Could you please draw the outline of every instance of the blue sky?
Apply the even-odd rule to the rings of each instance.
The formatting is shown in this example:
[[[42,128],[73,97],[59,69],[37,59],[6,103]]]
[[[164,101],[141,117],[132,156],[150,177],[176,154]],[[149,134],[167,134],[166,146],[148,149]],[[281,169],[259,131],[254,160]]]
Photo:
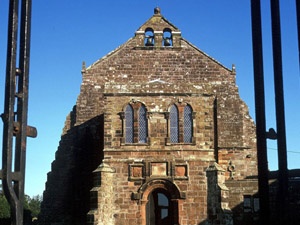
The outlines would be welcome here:
[[[202,0],[113,0],[33,0],[30,73],[29,101],[28,124],[38,128],[38,137],[34,139],[28,138],[25,193],[31,196],[43,193],[48,173],[51,169],[51,163],[54,159],[66,117],[76,102],[77,97],[80,92],[82,62],[85,61],[88,66],[131,38],[136,30],[149,18],[153,15],[154,6],[159,6],[163,16],[180,29],[184,38],[230,69],[234,63],[237,71],[237,83],[241,97],[249,107],[251,117],[255,119],[254,108],[254,98],[250,4],[250,0],[212,0],[208,1]],[[300,122],[300,85],[295,6],[295,0],[281,1],[282,43],[286,125],[287,134],[288,164],[290,169],[299,168],[300,154],[300,147],[298,143]],[[263,34],[265,80],[266,92],[266,105],[267,129],[271,127],[276,128],[273,77],[270,8],[268,0],[262,0]],[[8,0],[0,2],[0,114],[3,110],[7,36]],[[277,146],[276,141],[268,141],[268,153],[269,167],[272,171],[277,169]],[[0,136],[2,136],[3,123],[0,122]],[[0,142],[2,147],[2,137]]]

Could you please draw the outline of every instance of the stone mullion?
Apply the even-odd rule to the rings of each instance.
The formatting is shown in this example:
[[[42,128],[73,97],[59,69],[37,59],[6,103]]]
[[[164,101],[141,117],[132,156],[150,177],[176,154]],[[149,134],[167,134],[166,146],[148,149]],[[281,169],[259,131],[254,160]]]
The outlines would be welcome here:
[[[134,113],[134,121],[133,125],[134,133],[133,131],[134,135],[134,143],[138,143],[139,141],[139,109],[141,105],[142,104],[138,102],[134,102],[130,105],[132,105]]]
[[[178,137],[179,141],[177,142],[182,143],[184,142],[184,123],[182,114],[179,114],[178,124],[179,128],[179,139]]]
[[[139,139],[139,126],[138,121],[139,123],[138,116],[138,109],[134,108],[134,125],[133,123],[134,133],[133,131],[134,135],[134,143],[138,143]]]
[[[180,104],[177,104],[178,112],[178,128],[179,136],[178,134],[179,139],[178,141],[179,143],[183,143],[184,141],[184,105]]]

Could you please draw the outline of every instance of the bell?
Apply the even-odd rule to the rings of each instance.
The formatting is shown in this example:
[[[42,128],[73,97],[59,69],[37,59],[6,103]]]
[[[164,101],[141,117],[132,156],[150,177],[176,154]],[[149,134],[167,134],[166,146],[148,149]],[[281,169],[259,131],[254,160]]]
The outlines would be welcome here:
[[[171,42],[170,38],[164,38],[164,46],[171,46]]]
[[[147,37],[146,44],[144,45],[149,46],[153,46],[153,37]]]

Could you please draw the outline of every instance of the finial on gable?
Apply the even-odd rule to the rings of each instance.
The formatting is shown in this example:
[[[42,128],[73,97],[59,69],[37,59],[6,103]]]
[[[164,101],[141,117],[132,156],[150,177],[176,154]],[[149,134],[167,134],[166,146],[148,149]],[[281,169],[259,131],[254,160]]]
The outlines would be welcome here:
[[[235,64],[232,64],[232,74],[236,74],[236,69]]]
[[[168,49],[181,48],[181,34],[180,30],[171,23],[164,18],[161,14],[161,9],[158,7],[154,7],[154,15],[141,26],[135,33],[137,42],[136,48],[145,47],[144,49],[149,50],[149,48],[159,49],[161,48]]]
[[[86,69],[86,64],[84,60],[82,63],[82,71],[81,69],[82,74],[85,73]]]
[[[154,10],[154,14],[156,14],[160,15],[161,13],[161,11],[159,7],[155,7]]]

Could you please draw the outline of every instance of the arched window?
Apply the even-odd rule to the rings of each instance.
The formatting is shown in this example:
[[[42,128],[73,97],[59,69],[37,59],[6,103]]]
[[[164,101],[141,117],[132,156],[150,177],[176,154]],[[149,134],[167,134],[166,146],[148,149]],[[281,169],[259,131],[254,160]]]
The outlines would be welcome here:
[[[193,110],[191,106],[187,104],[180,101],[179,103],[176,103],[170,106],[169,111],[168,121],[169,127],[168,143],[179,144],[185,143],[188,144],[192,144],[193,142]]]
[[[163,34],[163,41],[162,45],[166,47],[173,46],[172,34],[170,29],[169,28],[165,28],[167,29],[164,29]]]
[[[178,109],[176,105],[174,103],[170,108],[170,117],[169,115],[170,121],[170,142],[173,143],[178,143],[179,141],[179,122]]]
[[[129,104],[128,104],[125,109],[125,142],[128,143],[133,143],[134,141],[134,115],[132,106]]]
[[[154,46],[154,32],[152,28],[147,28],[145,31],[145,35],[144,42],[145,46]]]
[[[124,126],[123,135],[123,143],[127,144],[138,143],[147,143],[148,141],[148,123],[147,110],[145,106],[141,102],[137,101],[133,101],[126,105],[124,109],[124,113],[123,128]]]
[[[184,139],[184,143],[190,143],[192,142],[193,130],[193,123],[192,110],[191,106],[187,105],[184,108]]]
[[[148,132],[147,115],[146,109],[144,105],[141,105],[139,109],[139,116],[138,120],[139,124],[139,143],[146,143],[147,141]]]

